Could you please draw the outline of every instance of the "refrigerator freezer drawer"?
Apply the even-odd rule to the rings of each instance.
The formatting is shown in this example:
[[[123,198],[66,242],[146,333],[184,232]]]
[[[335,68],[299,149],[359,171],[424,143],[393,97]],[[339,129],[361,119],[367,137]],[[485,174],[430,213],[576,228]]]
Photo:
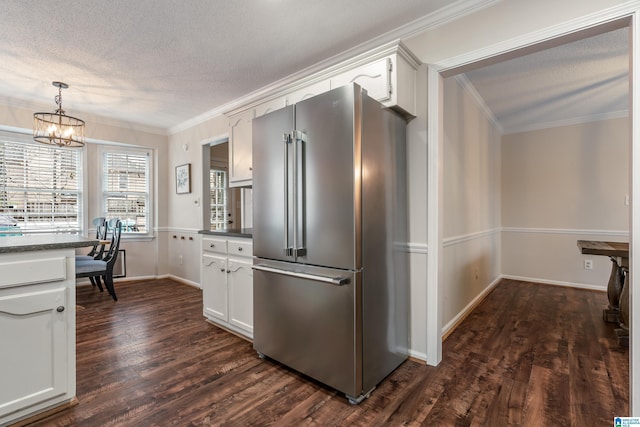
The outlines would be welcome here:
[[[283,269],[254,266],[254,347],[258,352],[293,368],[350,396],[359,396],[362,392],[361,369],[361,348],[357,322],[359,306],[356,302],[359,273],[325,269],[321,274],[288,271],[282,274]],[[328,282],[325,278],[344,277],[348,283],[339,284]]]

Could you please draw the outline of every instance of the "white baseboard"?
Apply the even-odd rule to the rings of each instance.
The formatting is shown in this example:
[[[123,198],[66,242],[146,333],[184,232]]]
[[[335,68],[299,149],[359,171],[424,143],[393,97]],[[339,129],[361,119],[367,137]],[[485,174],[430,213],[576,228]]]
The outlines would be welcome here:
[[[420,352],[410,349],[408,351],[408,355],[412,358],[420,360],[425,362],[426,363],[427,362],[427,358],[426,353]]]
[[[445,325],[443,326],[442,333],[443,340],[454,330],[457,325],[461,323],[475,308],[479,304],[483,301],[486,297],[500,281],[503,278],[500,276],[493,281],[479,294],[462,310],[450,321]]]
[[[188,280],[174,275],[169,274],[165,276],[162,277],[164,278],[168,278],[176,281],[196,288],[201,289],[201,287],[199,283]]]
[[[537,278],[508,275],[502,274],[500,278],[537,283],[551,285],[567,287],[590,290],[606,292],[606,287],[602,286],[592,285],[570,282],[552,280]]]
[[[201,289],[200,284],[174,275],[168,274],[163,275],[159,275],[155,276],[154,275],[142,276],[130,277],[114,278],[114,283],[119,283],[135,281],[151,280],[162,279],[169,279],[191,286],[196,288]],[[81,279],[76,282],[78,286],[90,285],[89,278],[84,278],[86,279]]]

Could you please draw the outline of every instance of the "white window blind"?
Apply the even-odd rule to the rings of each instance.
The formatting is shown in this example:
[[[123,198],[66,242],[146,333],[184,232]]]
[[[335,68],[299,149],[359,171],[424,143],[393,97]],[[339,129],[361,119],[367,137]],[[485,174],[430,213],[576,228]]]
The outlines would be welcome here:
[[[9,140],[3,136],[0,140],[0,233],[7,234],[14,232],[24,233],[37,232],[79,232],[81,227],[80,218],[81,188],[81,150],[54,147],[32,143]]]
[[[107,219],[118,218],[122,221],[124,233],[149,233],[149,207],[150,203],[149,190],[149,167],[150,157],[148,152],[139,152],[117,151],[103,152],[103,201],[104,213]]]

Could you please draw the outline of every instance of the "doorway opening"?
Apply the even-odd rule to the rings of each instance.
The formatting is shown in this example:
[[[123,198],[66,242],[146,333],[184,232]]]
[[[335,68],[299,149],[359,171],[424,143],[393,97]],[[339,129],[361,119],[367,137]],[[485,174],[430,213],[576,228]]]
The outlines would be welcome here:
[[[487,65],[498,63],[505,59],[514,58],[599,34],[630,26],[632,21],[627,15],[607,22],[593,22],[590,28],[564,28],[561,34],[559,29],[553,29],[557,34],[547,34],[545,38],[538,34],[531,40],[529,45],[521,44],[502,51],[497,51],[490,57],[484,52],[478,51],[465,56],[469,62],[457,64],[445,61],[428,67],[427,93],[429,111],[427,128],[429,149],[428,164],[428,210],[430,214],[428,225],[428,282],[427,291],[428,307],[435,311],[428,317],[427,332],[427,359],[439,363],[442,356],[442,342],[443,304],[446,299],[443,283],[446,281],[444,259],[446,253],[447,237],[444,223],[448,218],[448,213],[444,211],[445,173],[444,127],[443,118],[445,113],[443,92],[445,78]],[[636,137],[633,127],[633,110],[634,94],[629,88],[630,105],[628,123],[628,151],[623,161],[630,162],[628,177],[630,183],[638,180],[633,167],[639,161],[634,159],[633,148]],[[631,396],[630,401],[631,413],[638,406],[633,378],[633,358],[629,357],[630,361],[630,379]],[[627,207],[630,220],[628,239],[631,244],[634,239],[634,224],[633,217],[635,213],[632,205]],[[631,25],[631,41],[628,51],[633,63],[636,50],[634,30]],[[636,287],[632,275],[629,284],[632,292]],[[629,193],[637,193],[636,186],[630,185]],[[633,81],[633,66],[629,71],[629,82]],[[632,339],[630,347],[630,356],[636,346]],[[476,54],[476,61],[468,60]],[[630,264],[636,263],[632,256]]]
[[[206,144],[203,148],[203,172],[204,185],[203,206],[204,228],[212,230],[225,230],[235,228],[240,228],[241,218],[241,189],[229,187],[229,172],[228,153],[229,147],[228,138]]]

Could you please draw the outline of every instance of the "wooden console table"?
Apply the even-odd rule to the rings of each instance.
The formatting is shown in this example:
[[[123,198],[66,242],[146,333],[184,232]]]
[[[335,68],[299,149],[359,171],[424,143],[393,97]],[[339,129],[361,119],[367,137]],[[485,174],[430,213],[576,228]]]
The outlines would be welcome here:
[[[612,262],[612,269],[607,288],[607,294],[609,302],[609,306],[603,310],[603,317],[606,322],[619,323],[621,329],[615,329],[618,336],[618,341],[620,345],[628,345],[629,326],[629,292],[628,288],[629,246],[628,242],[613,242],[582,240],[578,240],[577,244],[580,249],[582,254],[587,254],[603,256],[608,256]]]

